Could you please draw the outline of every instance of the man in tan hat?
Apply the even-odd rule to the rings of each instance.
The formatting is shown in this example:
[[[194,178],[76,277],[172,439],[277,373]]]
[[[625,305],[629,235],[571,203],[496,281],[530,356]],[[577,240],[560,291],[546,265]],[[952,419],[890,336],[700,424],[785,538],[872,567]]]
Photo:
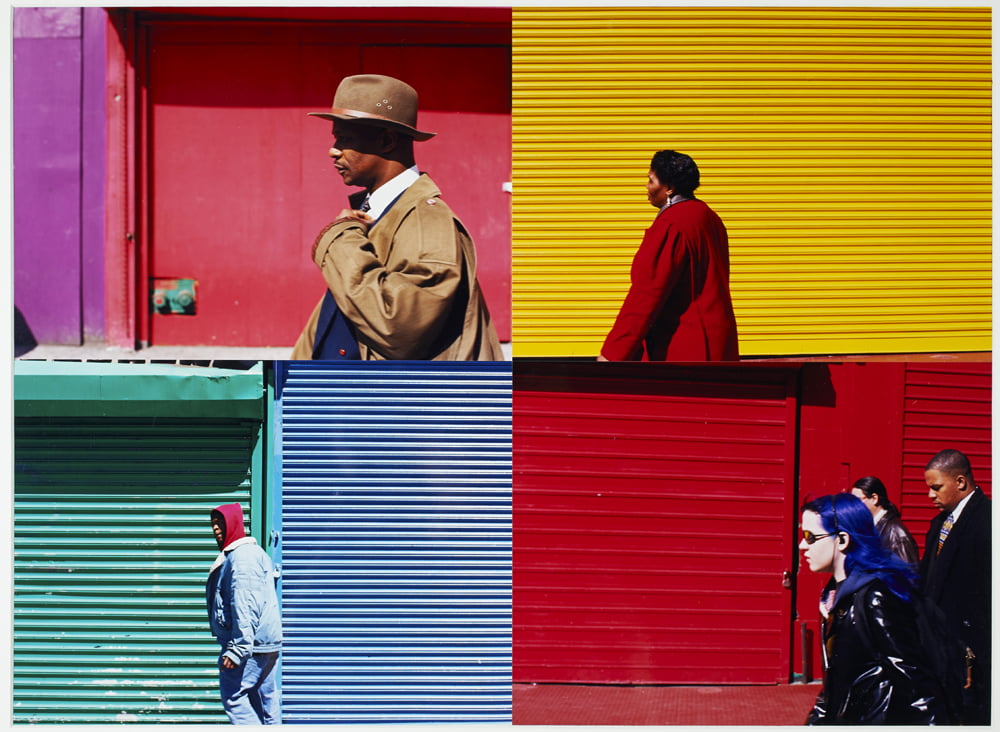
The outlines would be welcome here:
[[[475,250],[470,234],[443,200],[436,184],[415,166],[412,142],[428,140],[435,134],[417,130],[417,93],[411,86],[388,76],[360,75],[345,77],[337,88],[331,112],[309,114],[333,121],[334,144],[329,153],[345,183],[365,189],[350,196],[350,208],[343,209],[332,223],[322,230],[312,246],[312,256],[329,288],[308,321],[293,350],[292,359],[502,360],[499,342],[477,280]]]

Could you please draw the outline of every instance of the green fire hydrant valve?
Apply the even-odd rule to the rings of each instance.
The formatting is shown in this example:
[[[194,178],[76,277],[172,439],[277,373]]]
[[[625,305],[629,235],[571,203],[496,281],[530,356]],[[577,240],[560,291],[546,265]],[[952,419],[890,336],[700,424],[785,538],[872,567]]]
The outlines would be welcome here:
[[[197,281],[192,279],[154,279],[151,297],[151,307],[153,312],[163,314],[195,314],[197,297],[196,292]]]

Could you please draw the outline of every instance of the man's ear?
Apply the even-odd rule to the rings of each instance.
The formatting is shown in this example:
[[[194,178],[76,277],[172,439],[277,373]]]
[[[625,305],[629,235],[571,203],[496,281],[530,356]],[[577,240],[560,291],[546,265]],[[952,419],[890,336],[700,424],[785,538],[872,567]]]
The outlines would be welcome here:
[[[398,137],[399,133],[395,130],[387,128],[381,128],[380,133],[377,139],[377,146],[380,153],[384,155],[395,150],[398,144]]]
[[[972,486],[971,482],[968,480],[967,476],[963,474],[958,474],[955,478],[959,491],[964,492],[968,491]]]

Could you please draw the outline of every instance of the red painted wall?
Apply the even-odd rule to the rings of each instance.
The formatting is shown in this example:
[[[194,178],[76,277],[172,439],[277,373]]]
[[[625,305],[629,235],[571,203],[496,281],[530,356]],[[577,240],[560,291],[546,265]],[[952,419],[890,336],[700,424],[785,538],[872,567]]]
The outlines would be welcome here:
[[[435,139],[416,145],[417,164],[437,181],[445,198],[472,233],[477,245],[479,278],[501,340],[510,339],[510,195],[502,187],[510,178],[510,13],[462,11],[446,16],[431,8],[424,14],[367,8],[344,14],[330,10],[287,14],[276,8],[266,19],[225,18],[226,9],[198,10],[215,18],[193,18],[186,13],[137,13],[137,140],[135,157],[139,164],[139,256],[135,327],[139,341],[160,345],[291,346],[325,287],[308,251],[316,235],[345,204],[348,193],[329,160],[330,124],[305,114],[329,108],[338,80],[353,73],[385,73],[402,77],[421,94],[420,127],[439,133]],[[198,281],[198,301],[195,315],[150,314],[147,293],[152,279],[191,278]],[[243,9],[233,8],[227,15],[244,17]]]
[[[903,396],[902,461],[898,468],[902,495],[899,503],[907,523],[922,549],[926,532],[936,512],[930,502],[924,476],[924,469],[928,460],[941,449],[952,448],[962,451],[969,457],[977,484],[988,495],[992,497],[992,364],[958,364],[914,363],[907,364]]]

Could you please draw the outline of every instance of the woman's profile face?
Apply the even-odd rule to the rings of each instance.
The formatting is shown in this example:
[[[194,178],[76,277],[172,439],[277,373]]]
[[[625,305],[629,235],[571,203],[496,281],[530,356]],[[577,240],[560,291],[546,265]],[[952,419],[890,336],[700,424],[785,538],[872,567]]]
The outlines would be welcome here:
[[[647,191],[647,196],[650,203],[657,208],[662,208],[666,203],[669,197],[673,193],[673,189],[664,184],[659,181],[654,172],[651,169],[648,174]]]
[[[880,509],[876,496],[866,496],[863,490],[859,488],[852,488],[851,493],[862,501],[872,514],[874,518]]]
[[[804,551],[804,556],[812,572],[833,572],[835,555],[837,551],[837,535],[828,535],[821,522],[820,515],[810,511],[803,512],[801,525],[803,533],[803,538],[800,542],[799,549]],[[806,541],[807,535],[815,539],[811,544]]]

